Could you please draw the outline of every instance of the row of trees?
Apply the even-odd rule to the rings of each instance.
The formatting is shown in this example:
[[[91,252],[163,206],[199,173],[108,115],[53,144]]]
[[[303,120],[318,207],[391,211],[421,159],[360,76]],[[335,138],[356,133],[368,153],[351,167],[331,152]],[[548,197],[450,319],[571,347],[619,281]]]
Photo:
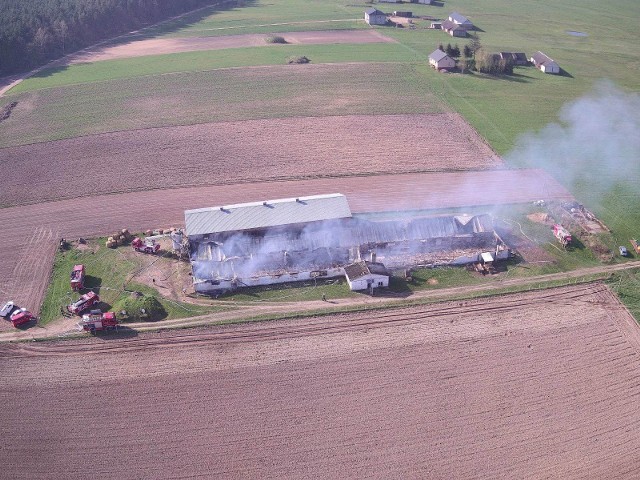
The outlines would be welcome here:
[[[47,60],[57,57],[99,41],[199,7],[214,3],[215,0],[20,0],[1,0],[0,5],[0,76],[37,66]]]
[[[483,48],[477,35],[472,35],[470,43],[464,46],[462,53],[464,57],[458,61],[458,66],[462,72],[475,71],[492,75],[509,75],[513,74],[514,65],[511,58],[503,59],[499,54],[486,52]],[[456,59],[461,57],[461,51],[457,44],[453,46],[449,43],[445,48],[441,43],[438,48],[443,51],[449,56]]]

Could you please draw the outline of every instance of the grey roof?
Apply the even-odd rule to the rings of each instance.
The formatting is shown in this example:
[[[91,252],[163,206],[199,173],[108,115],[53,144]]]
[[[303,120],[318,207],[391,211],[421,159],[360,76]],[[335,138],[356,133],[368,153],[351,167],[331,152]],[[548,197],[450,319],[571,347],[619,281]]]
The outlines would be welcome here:
[[[549,57],[540,51],[538,51],[532,55],[533,62],[537,65],[557,65],[558,64]]]
[[[444,30],[466,30],[463,26],[454,22],[450,20],[443,20],[441,24],[441,28]]]
[[[374,8],[370,8],[366,10],[365,9],[365,13],[369,15],[385,15],[384,13]]]
[[[344,267],[345,274],[349,280],[354,280],[372,274],[390,276],[383,263],[363,261],[358,261]]]
[[[450,19],[455,22],[459,24],[466,24],[468,25],[473,23],[466,17],[457,12],[452,12],[449,16]]]
[[[328,194],[304,197],[273,200],[190,210],[185,211],[186,235],[199,235],[256,229],[282,225],[286,225],[344,218],[351,218],[351,212],[346,197],[341,194]]]
[[[439,49],[437,49],[429,55],[429,59],[438,62],[444,58],[448,56],[446,53]]]

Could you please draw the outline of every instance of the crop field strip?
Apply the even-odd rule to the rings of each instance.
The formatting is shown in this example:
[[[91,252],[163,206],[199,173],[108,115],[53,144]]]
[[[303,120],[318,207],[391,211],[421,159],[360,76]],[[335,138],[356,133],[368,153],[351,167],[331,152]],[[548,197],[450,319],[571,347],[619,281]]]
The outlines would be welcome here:
[[[221,185],[266,180],[354,176],[377,174],[496,168],[503,163],[462,119],[454,114],[433,114],[429,115],[355,116],[314,117],[217,123],[113,133],[5,149],[0,150],[0,175],[32,178],[32,192],[26,199],[21,185],[8,183],[0,194],[0,204],[9,205],[26,201],[37,202],[108,193],[213,184]],[[67,182],[81,171],[92,172],[71,188]],[[50,166],[46,172],[40,173],[44,157]]]
[[[308,471],[326,477],[365,475],[401,476],[535,478],[550,476],[572,479],[592,475],[634,479],[640,468],[633,454],[640,427],[640,416],[632,400],[640,393],[640,338],[633,320],[605,286],[593,285],[497,297],[493,305],[485,300],[281,322],[235,326],[197,332],[166,332],[115,342],[103,341],[0,345],[6,387],[0,395],[16,409],[0,415],[12,441],[2,453],[6,472],[19,479],[24,471],[78,478],[98,470],[105,478],[146,475],[208,475],[264,478],[302,476]],[[86,456],[86,439],[97,435],[112,438],[110,450],[96,449]],[[60,416],[50,413],[71,404],[76,406],[72,431]],[[96,397],[103,400],[100,416],[89,407]],[[16,461],[14,451],[39,452]],[[28,405],[14,400],[28,394],[34,400]],[[69,461],[78,466],[71,472],[66,467]],[[33,443],[33,438],[58,440]],[[113,463],[113,454],[123,460]]]
[[[288,65],[239,69],[225,69],[206,72],[163,75],[69,86],[11,96],[4,100],[18,101],[10,118],[0,123],[0,148],[100,133],[157,127],[257,119],[320,116],[438,113],[449,110],[430,90],[426,79],[411,65],[376,63],[378,64]],[[0,149],[0,165],[5,154]]]

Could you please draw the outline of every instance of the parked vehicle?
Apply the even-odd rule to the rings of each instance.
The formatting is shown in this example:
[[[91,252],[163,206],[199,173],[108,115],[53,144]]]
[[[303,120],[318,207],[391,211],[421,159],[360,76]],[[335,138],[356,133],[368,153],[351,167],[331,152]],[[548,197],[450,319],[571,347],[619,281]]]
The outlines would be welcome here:
[[[30,322],[33,320],[37,320],[36,316],[29,311],[25,308],[21,308],[13,311],[13,312],[10,316],[10,320],[15,328],[19,326]]]
[[[93,333],[105,330],[117,329],[118,323],[115,313],[111,312],[102,313],[101,310],[91,310],[90,313],[82,316],[82,320],[77,324],[85,331]]]
[[[84,312],[88,310],[94,305],[100,301],[99,296],[95,292],[91,291],[83,295],[75,302],[67,306],[68,311],[73,314],[80,315]]]
[[[148,238],[144,240],[138,237],[135,237],[132,242],[132,246],[136,251],[144,253],[151,254],[156,253],[160,249],[160,245],[153,239]]]
[[[19,308],[13,301],[8,301],[0,310],[0,316],[8,320],[13,312],[20,309]]]
[[[619,251],[621,256],[625,257],[628,256],[628,252],[627,248],[623,246],[619,246]]]
[[[75,265],[71,273],[70,280],[71,289],[74,291],[78,291],[84,288],[85,273],[85,269],[84,265]]]

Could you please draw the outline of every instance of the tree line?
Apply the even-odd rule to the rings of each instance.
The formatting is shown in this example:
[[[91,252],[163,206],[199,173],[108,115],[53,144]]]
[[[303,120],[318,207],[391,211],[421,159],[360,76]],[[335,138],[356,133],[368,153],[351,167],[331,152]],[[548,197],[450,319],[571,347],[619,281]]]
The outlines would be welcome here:
[[[51,59],[56,58],[107,38],[207,5],[218,2],[214,0],[0,0],[0,76],[29,69]]]

